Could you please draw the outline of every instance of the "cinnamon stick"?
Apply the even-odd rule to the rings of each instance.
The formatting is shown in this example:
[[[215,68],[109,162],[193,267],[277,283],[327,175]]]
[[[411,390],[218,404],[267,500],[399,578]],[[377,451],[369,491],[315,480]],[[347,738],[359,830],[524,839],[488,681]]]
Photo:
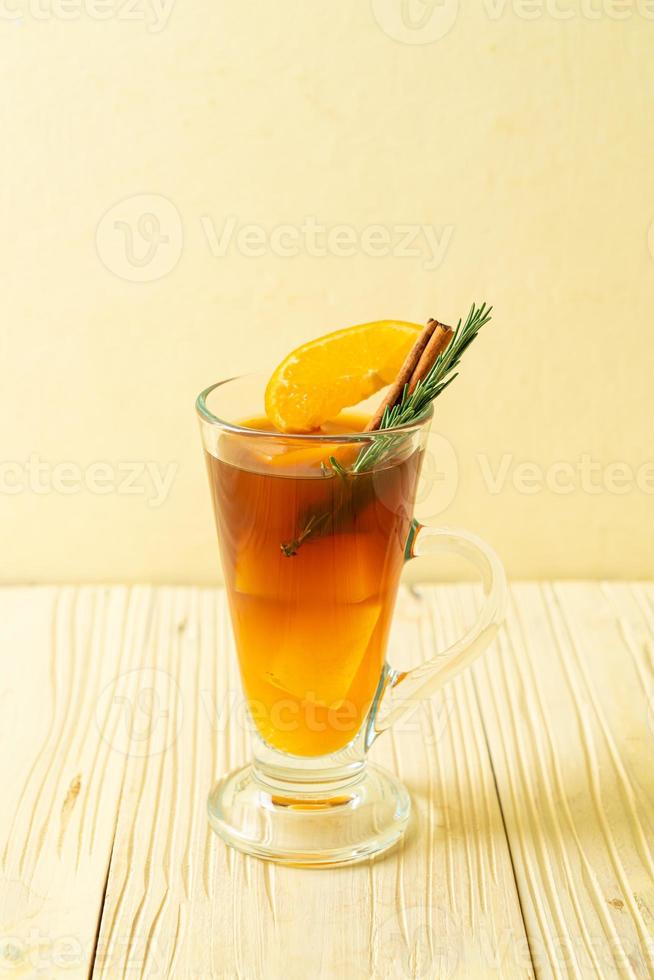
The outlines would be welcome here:
[[[409,395],[414,391],[419,381],[425,378],[433,366],[439,355],[446,349],[450,342],[454,332],[452,328],[444,324],[434,321],[435,325],[434,331],[420,358],[409,383]]]
[[[420,360],[438,324],[436,320],[430,319],[413,346],[402,365],[396,379],[391,386],[383,400],[364,431],[374,431],[378,429],[381,423],[386,407],[392,407],[400,398],[406,384],[410,383]]]
[[[434,319],[430,319],[403,363],[398,375],[364,431],[374,431],[379,429],[385,410],[394,406],[400,399],[406,385],[409,385],[409,393],[413,392],[419,380],[423,379],[429,371],[437,358],[447,347],[453,335],[452,328]]]

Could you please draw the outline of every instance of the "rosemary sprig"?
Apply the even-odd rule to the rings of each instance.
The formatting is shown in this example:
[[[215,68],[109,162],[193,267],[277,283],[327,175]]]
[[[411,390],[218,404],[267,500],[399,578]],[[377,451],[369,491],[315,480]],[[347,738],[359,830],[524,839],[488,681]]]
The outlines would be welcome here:
[[[378,430],[391,429],[420,422],[426,415],[430,405],[457,377],[456,370],[463,354],[476,337],[479,331],[491,318],[492,308],[484,303],[478,307],[473,303],[465,321],[459,320],[450,344],[438,357],[427,375],[420,380],[411,394],[407,383],[399,401],[385,410]],[[385,436],[377,436],[362,449],[350,469],[346,469],[333,457],[329,458],[332,471],[345,482],[351,476],[371,469],[387,456],[392,456],[411,435],[403,432],[392,432]],[[281,549],[286,557],[294,556],[302,543],[331,524],[330,514],[312,515],[307,517],[301,529],[292,541],[280,545]],[[327,466],[322,471],[326,475]]]
[[[424,417],[429,406],[457,377],[455,370],[459,365],[462,355],[475,338],[480,330],[491,318],[492,308],[484,303],[478,309],[473,303],[465,323],[459,320],[450,344],[443,353],[439,355],[428,374],[419,382],[413,392],[409,394],[407,384],[399,402],[385,411],[380,424],[380,430],[398,427],[418,422]],[[376,438],[360,452],[352,467],[352,473],[358,473],[371,468],[393,448],[397,441],[405,438],[404,434],[394,434],[384,438]]]

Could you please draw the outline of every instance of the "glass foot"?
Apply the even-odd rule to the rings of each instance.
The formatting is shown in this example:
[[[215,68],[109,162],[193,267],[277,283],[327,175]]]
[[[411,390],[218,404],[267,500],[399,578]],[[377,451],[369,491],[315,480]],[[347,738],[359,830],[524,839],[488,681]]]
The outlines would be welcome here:
[[[398,841],[404,832],[410,814],[410,798],[404,786],[391,774],[376,766],[366,765],[354,775],[340,781],[290,785],[286,782],[275,784],[251,764],[229,774],[215,785],[207,801],[210,826],[232,847],[257,857],[289,865],[327,867],[352,863],[385,851]]]

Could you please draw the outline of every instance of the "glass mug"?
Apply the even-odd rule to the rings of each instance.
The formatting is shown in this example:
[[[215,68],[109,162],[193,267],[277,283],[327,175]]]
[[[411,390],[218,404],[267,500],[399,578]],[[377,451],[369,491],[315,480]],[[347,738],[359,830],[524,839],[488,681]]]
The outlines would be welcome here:
[[[258,857],[293,865],[332,866],[360,860],[389,848],[401,837],[409,817],[410,800],[406,789],[393,775],[366,762],[373,741],[420,698],[427,697],[480,654],[496,634],[505,612],[506,579],[495,551],[470,532],[421,526],[413,517],[414,499],[431,418],[393,430],[297,435],[244,426],[237,421],[251,418],[263,401],[265,378],[249,376],[220,382],[203,391],[196,401],[209,477],[226,586],[243,686],[254,733],[254,758],[250,764],[223,777],[209,794],[209,824],[230,845]],[[432,553],[456,554],[467,560],[481,576],[485,596],[476,622],[459,641],[413,670],[402,671],[385,663],[386,646],[401,572],[411,558]],[[366,453],[377,460],[353,475],[349,468]]]

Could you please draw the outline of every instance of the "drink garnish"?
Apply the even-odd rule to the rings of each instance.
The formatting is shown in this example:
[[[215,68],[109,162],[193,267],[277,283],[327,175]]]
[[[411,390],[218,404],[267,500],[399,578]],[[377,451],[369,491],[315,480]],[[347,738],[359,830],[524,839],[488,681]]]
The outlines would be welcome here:
[[[396,379],[368,426],[368,431],[391,430],[421,422],[425,418],[432,403],[457,377],[456,369],[463,354],[476,337],[479,331],[491,318],[492,308],[484,303],[479,307],[473,304],[465,321],[460,318],[455,331],[433,318],[420,334],[400,367]],[[329,459],[333,474],[342,481],[344,488],[355,483],[350,477],[370,469],[396,454],[411,436],[405,432],[389,431],[387,436],[374,438],[368,445],[363,447],[350,468],[344,468],[334,456]],[[293,557],[307,539],[322,532],[332,524],[333,515],[312,513],[303,518],[298,533],[290,540],[279,545],[285,557]],[[353,501],[346,495],[342,506],[351,508]]]
[[[373,431],[379,429],[387,407],[392,408],[401,397],[406,385],[411,395],[420,381],[426,377],[438,356],[448,345],[453,335],[452,328],[431,318],[407,356],[394,382],[374,415],[366,427],[366,431]]]
[[[417,381],[412,391],[412,384],[406,384],[398,401],[394,404],[385,406],[378,430],[392,429],[417,423],[424,419],[433,401],[454,381],[458,374],[453,373],[458,366],[463,354],[476,337],[479,331],[491,318],[492,308],[484,303],[478,308],[473,303],[465,323],[460,319],[448,345],[438,356],[425,375]],[[352,472],[357,473],[374,466],[397,445],[397,441],[407,438],[403,433],[397,433],[384,438],[374,439],[368,446],[362,449],[352,467]]]
[[[290,353],[273,372],[265,392],[266,415],[280,432],[307,433],[317,431],[330,419],[334,418],[343,410],[363,401],[393,381],[421,330],[420,325],[399,321],[385,320],[346,328],[308,342]]]

